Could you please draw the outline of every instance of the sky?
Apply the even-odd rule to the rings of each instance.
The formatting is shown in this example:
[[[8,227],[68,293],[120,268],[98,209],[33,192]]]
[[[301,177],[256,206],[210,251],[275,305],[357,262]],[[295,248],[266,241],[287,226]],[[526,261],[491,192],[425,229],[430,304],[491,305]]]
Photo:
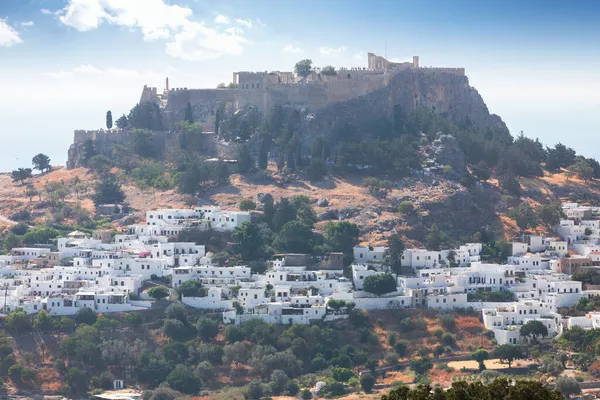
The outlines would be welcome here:
[[[65,165],[74,130],[104,128],[107,109],[117,118],[136,104],[144,84],[162,89],[167,76],[171,87],[213,88],[221,82],[230,83],[234,71],[292,70],[298,59],[311,58],[316,66],[366,67],[368,51],[395,61],[408,61],[419,54],[421,66],[464,67],[471,84],[479,91],[491,112],[501,116],[514,136],[521,131],[550,145],[560,141],[586,156],[600,158],[600,1],[594,0],[305,0],[301,2],[279,0],[0,0],[0,172],[30,166],[33,155],[42,152],[50,156],[54,165]]]

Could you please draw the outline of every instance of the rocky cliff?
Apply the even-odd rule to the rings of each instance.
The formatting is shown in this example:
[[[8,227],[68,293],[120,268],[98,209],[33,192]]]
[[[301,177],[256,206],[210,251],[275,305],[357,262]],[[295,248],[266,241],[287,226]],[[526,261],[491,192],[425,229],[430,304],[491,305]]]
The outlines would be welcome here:
[[[448,73],[416,70],[409,70],[396,73],[392,78],[387,86],[351,100],[332,104],[317,111],[307,127],[313,133],[322,133],[334,130],[343,124],[352,125],[362,130],[375,125],[384,118],[393,124],[394,118],[394,112],[399,109],[405,114],[410,114],[419,110],[424,110],[446,116],[450,121],[463,126],[477,126],[492,129],[504,135],[509,135],[509,131],[500,117],[490,113],[484,101],[475,88],[471,87],[467,77]]]
[[[393,128],[398,110],[406,115],[421,110],[440,115],[458,126],[465,127],[476,127],[494,131],[498,134],[509,136],[509,132],[501,118],[496,115],[491,114],[479,93],[469,85],[468,77],[449,73],[410,69],[386,77],[387,84],[366,94],[360,95],[365,90],[357,92],[357,97],[348,100],[322,104],[323,90],[340,90],[332,87],[314,85],[320,95],[314,98],[310,95],[313,91],[293,85],[279,85],[276,93],[264,92],[267,99],[263,103],[271,105],[286,105],[301,111],[304,118],[300,131],[306,145],[310,145],[313,137],[318,136],[335,141],[334,133],[350,126],[359,134],[370,135],[376,127],[383,123]],[[215,98],[208,99],[206,104],[202,104],[203,97],[193,98],[185,98],[193,103],[194,111],[203,110],[198,120],[214,126],[214,110],[217,106]],[[110,157],[112,147],[116,144],[125,144],[131,141],[124,132],[106,140],[95,140],[96,153]],[[76,141],[69,150],[67,166],[73,168],[80,166],[85,145]],[[168,109],[163,112],[163,120],[170,126],[174,126],[175,119],[183,119],[183,113]],[[349,89],[356,86],[355,82],[347,85]],[[300,89],[304,96],[297,96]],[[345,93],[344,98],[352,97]]]

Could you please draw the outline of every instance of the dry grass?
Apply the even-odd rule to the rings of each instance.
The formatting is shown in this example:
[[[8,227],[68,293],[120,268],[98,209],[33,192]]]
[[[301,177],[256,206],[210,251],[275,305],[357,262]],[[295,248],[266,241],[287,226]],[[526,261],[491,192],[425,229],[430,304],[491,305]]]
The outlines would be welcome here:
[[[459,371],[463,368],[470,370],[478,370],[478,362],[473,360],[467,361],[461,361],[449,362],[448,366],[455,369],[455,370]],[[508,369],[508,363],[503,363],[498,359],[490,359],[484,361],[486,369],[499,370]],[[533,361],[525,360],[518,360],[512,363],[512,368],[519,368],[526,367],[533,363]]]

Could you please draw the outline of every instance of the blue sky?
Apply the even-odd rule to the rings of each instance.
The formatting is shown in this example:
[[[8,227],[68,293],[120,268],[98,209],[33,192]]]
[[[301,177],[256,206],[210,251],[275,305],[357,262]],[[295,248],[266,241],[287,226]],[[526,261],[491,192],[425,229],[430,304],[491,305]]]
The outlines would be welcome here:
[[[597,117],[600,99],[600,1],[506,0],[344,0],[306,0],[302,2],[261,0],[217,1],[183,0],[0,0],[0,140],[0,172],[29,164],[32,156],[40,151],[50,155],[54,164],[64,164],[74,129],[103,128],[105,112],[110,109],[116,117],[126,112],[138,101],[143,84],[162,88],[167,75],[173,87],[214,87],[220,82],[230,82],[233,70],[292,70],[294,63],[303,58],[311,58],[317,66],[366,66],[366,53],[370,51],[396,60],[407,60],[418,54],[422,65],[465,67],[471,83],[482,95],[490,110],[502,117],[514,135],[521,131],[548,144],[561,141],[585,155],[600,158],[600,121]]]

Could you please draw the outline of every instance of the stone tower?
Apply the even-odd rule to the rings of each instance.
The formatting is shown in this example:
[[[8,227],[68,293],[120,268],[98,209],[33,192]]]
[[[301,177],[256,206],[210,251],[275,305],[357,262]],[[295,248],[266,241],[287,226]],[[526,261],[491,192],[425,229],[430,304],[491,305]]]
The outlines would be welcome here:
[[[166,80],[166,84],[165,87],[166,91],[169,91],[169,79],[167,76]]]
[[[413,67],[415,68],[419,68],[419,56],[413,56]]]

